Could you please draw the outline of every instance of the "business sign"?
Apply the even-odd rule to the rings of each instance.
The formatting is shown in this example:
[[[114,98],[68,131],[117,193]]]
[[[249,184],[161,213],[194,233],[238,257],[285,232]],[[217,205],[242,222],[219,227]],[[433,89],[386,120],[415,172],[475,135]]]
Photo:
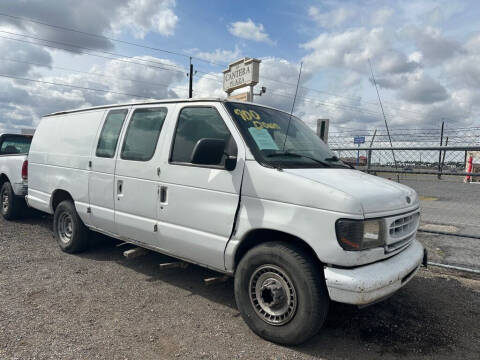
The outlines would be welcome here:
[[[229,65],[229,68],[223,71],[224,76],[223,83],[223,90],[229,94],[234,90],[247,86],[251,86],[256,85],[259,81],[259,68],[260,60],[246,57],[246,58],[241,59],[234,62]]]
[[[354,139],[354,144],[361,144],[365,143],[365,136],[355,136]]]
[[[248,101],[252,101],[250,92],[244,92],[239,94],[231,95],[227,99],[234,100],[248,102]]]

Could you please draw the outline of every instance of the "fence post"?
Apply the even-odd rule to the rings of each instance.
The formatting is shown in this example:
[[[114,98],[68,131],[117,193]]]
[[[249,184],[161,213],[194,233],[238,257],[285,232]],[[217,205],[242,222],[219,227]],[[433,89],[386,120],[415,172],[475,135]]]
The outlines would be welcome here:
[[[444,162],[445,162],[446,150],[444,150],[443,155],[441,166],[441,172],[443,172]],[[448,135],[446,138],[445,146],[448,146]]]
[[[441,166],[442,152],[443,151],[439,150],[438,171],[439,173],[437,176],[438,179],[441,179]],[[440,142],[440,146],[442,146],[443,142],[444,125],[444,121],[442,121],[441,129]]]
[[[370,150],[368,151],[367,164],[367,173],[369,173],[371,162],[372,150]],[[375,136],[376,138],[377,129],[375,129],[371,142],[369,147],[371,148],[374,142]]]

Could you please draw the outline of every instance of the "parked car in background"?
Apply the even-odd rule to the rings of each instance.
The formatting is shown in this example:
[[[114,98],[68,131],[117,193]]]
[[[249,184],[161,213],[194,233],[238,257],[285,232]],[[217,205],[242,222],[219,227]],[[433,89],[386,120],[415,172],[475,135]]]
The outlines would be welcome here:
[[[25,212],[26,208],[25,196],[27,195],[28,167],[28,162],[27,157],[32,139],[32,135],[6,134],[0,135],[0,213],[5,219],[10,220],[20,217]]]
[[[331,300],[350,304],[365,305],[384,299],[406,284],[416,273],[424,257],[424,249],[416,239],[419,216],[419,200],[415,191],[405,186],[355,170],[338,159],[312,130],[298,118],[282,111],[256,104],[215,99],[174,100],[106,106],[55,113],[44,117],[37,128],[29,155],[29,184],[27,200],[30,206],[54,215],[53,230],[61,249],[71,254],[87,248],[89,230],[100,232],[121,240],[234,276],[236,302],[243,318],[254,332],[268,340],[289,345],[302,343],[314,335],[324,323]]]

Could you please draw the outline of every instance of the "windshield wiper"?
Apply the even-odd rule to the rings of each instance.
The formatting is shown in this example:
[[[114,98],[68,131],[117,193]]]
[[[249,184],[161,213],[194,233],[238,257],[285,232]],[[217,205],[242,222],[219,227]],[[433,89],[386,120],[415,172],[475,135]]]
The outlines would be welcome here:
[[[333,157],[325,158],[324,161],[339,161],[339,158],[336,156],[331,156]]]
[[[325,158],[324,161],[333,162],[341,162],[343,166],[353,169],[355,169],[355,167],[354,167],[350,164],[341,160],[336,156],[331,156],[333,157]]]
[[[331,165],[324,161],[305,155],[286,151],[284,152],[274,153],[267,155],[267,157],[271,157],[288,156],[292,157],[305,158],[313,161],[326,167],[331,167]]]

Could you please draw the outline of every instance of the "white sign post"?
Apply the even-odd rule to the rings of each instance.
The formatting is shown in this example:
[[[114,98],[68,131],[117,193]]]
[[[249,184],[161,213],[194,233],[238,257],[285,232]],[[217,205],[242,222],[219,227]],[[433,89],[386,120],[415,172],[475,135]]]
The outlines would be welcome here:
[[[259,81],[259,65],[261,60],[246,57],[229,64],[229,68],[223,71],[224,76],[223,83],[223,88],[229,97],[234,90],[249,86],[250,88],[250,92],[248,98],[249,102],[253,100],[253,88]]]

